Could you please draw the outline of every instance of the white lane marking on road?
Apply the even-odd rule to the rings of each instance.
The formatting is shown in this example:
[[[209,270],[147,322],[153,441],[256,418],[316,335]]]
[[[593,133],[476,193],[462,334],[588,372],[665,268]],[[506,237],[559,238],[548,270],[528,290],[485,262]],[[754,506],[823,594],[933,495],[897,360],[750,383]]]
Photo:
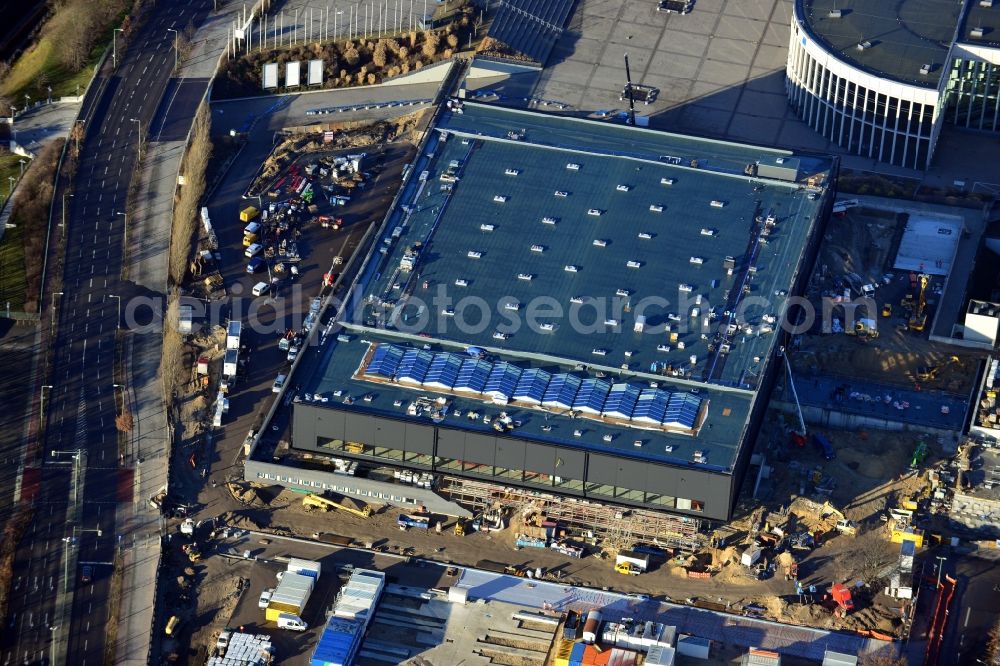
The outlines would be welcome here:
[[[963,629],[967,628],[970,616],[971,610],[971,606],[966,608],[968,609],[967,610],[965,619],[963,625]]]

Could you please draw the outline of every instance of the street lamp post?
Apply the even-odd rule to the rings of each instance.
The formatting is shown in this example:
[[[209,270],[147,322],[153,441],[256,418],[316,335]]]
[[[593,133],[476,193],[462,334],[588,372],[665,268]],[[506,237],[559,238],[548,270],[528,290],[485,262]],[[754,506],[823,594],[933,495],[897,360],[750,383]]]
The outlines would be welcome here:
[[[178,58],[179,60],[178,51],[178,31],[172,28],[168,28],[167,31],[174,33],[174,43],[175,63],[174,70],[176,71],[178,67]]]
[[[938,561],[937,586],[940,587],[943,568],[944,563],[948,558],[945,556],[935,556]]]
[[[141,159],[143,139],[142,132],[141,123],[141,119],[133,118],[129,121],[137,123],[138,139],[138,151],[140,159]]]
[[[50,329],[50,336],[52,335],[54,328],[54,324],[56,307],[56,303],[55,298],[53,298],[52,305],[52,309]],[[65,293],[60,291],[61,292],[53,292],[53,297],[62,295]]]
[[[59,226],[62,228],[62,236],[63,240],[65,239],[66,213],[66,201],[67,197],[72,198],[74,195],[71,193],[64,193],[62,200],[62,221]]]
[[[123,245],[123,249],[126,254],[128,249],[127,246],[128,217],[127,212],[120,212],[116,212],[116,215],[120,215],[124,217]]]
[[[23,177],[26,160],[24,159],[19,159],[20,169],[20,177]]]
[[[116,330],[118,330],[122,327],[120,326],[121,322],[121,296],[117,295],[109,294],[107,297],[117,299],[118,307],[118,314],[116,322]]]
[[[16,180],[17,179],[13,176],[9,176],[8,178],[9,182],[9,196],[12,195],[13,187]]]
[[[123,28],[115,28],[113,31],[113,68],[117,69],[117,43],[116,36],[118,32],[123,32]]]
[[[50,390],[54,387],[51,385],[44,385],[40,387],[40,405],[39,430],[40,434],[44,427],[44,404],[45,388]]]

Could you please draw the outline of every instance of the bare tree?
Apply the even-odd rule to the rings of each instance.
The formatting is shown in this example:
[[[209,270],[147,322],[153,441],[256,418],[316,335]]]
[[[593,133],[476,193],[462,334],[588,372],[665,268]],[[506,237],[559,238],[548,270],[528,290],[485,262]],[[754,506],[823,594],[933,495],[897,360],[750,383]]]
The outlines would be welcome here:
[[[850,574],[859,578],[870,588],[878,589],[882,584],[884,577],[892,573],[893,567],[897,562],[898,556],[891,544],[884,539],[876,532],[869,532],[856,539],[853,557],[848,560],[854,571]]]
[[[424,39],[422,49],[422,53],[429,58],[432,58],[436,55],[440,40],[439,36],[435,32],[424,32]]]

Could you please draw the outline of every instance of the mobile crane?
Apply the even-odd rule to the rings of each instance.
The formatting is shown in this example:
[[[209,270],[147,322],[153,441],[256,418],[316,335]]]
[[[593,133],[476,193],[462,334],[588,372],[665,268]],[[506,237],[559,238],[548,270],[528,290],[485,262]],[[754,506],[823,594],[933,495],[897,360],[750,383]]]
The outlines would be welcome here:
[[[918,276],[919,284],[919,291],[916,304],[913,312],[908,322],[909,329],[916,332],[922,332],[926,325],[927,320],[926,305],[926,289],[930,280],[930,275],[923,273]]]

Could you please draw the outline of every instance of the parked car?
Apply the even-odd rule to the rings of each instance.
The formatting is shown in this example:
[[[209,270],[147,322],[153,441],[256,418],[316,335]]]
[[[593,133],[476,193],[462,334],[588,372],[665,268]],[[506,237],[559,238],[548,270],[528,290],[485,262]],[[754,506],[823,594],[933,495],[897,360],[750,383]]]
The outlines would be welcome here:
[[[260,257],[253,257],[247,264],[246,272],[252,274],[257,272],[261,270],[265,267],[265,261]]]
[[[246,248],[244,253],[246,257],[250,258],[255,256],[263,250],[263,246],[259,243],[253,243]]]
[[[81,583],[86,584],[91,582],[93,577],[93,567],[90,565],[83,565],[81,572]]]
[[[274,592],[274,589],[265,589],[261,594],[259,598],[258,604],[259,608],[263,609],[267,608],[270,602]]]

